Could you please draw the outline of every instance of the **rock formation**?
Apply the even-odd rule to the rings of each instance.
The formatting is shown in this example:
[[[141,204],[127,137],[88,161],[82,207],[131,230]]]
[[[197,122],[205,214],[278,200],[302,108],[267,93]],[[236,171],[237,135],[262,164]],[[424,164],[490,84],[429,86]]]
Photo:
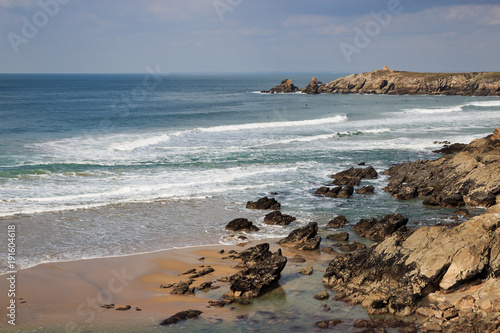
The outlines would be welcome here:
[[[328,187],[321,187],[315,191],[315,194],[333,198],[349,198],[354,193],[354,189],[353,186],[348,185],[344,187],[340,186],[332,188]]]
[[[319,87],[322,83],[317,80],[314,76],[308,86],[302,89],[299,90],[302,92],[308,94],[319,94]]]
[[[378,174],[376,170],[372,167],[365,168],[351,168],[338,173],[331,176],[334,180],[333,184],[338,185],[359,185],[362,179],[372,179],[377,178]]]
[[[264,197],[257,200],[259,201],[255,202],[251,201],[247,202],[246,207],[248,209],[269,210],[267,209],[274,210],[280,210],[281,204],[274,199],[275,198],[273,198]]]
[[[446,155],[436,160],[428,160],[406,163],[394,166],[384,173],[389,176],[389,183],[385,190],[402,200],[406,200],[419,196],[425,198],[423,204],[432,206],[457,207],[467,205],[489,207],[500,201],[496,198],[500,195],[500,141],[494,134],[481,139],[474,140],[454,156]],[[500,128],[496,128],[495,133],[500,133]]]
[[[196,318],[202,314],[202,312],[198,310],[185,310],[187,311],[183,311],[179,312],[172,316],[162,321],[162,322],[158,325],[165,326],[177,323],[179,321],[183,320]]]
[[[326,226],[329,227],[335,228],[339,228],[344,227],[344,226],[349,224],[349,222],[346,218],[346,217],[342,215],[338,215],[333,219],[328,222]]]
[[[321,241],[321,236],[316,236],[318,229],[318,224],[315,222],[310,222],[307,226],[297,229],[293,230],[287,237],[283,239],[278,242],[280,245],[291,246],[298,249],[305,250],[313,250],[318,249]]]
[[[242,261],[239,265],[243,270],[231,276],[229,280],[231,283],[230,291],[223,296],[226,298],[255,298],[262,294],[266,288],[270,287],[280,279],[280,274],[287,262],[287,258],[282,255],[281,250],[272,253],[269,249],[269,243],[263,243],[240,252],[238,256]]]
[[[227,224],[225,228],[226,230],[237,231],[259,231],[259,228],[256,226],[252,224],[254,223],[248,220],[249,219],[242,218],[238,218],[231,221]]]
[[[294,85],[290,79],[286,79],[281,82],[281,84],[277,86],[272,88],[268,91],[262,91],[262,93],[269,93],[273,94],[278,93],[289,93],[298,92],[299,88]]]
[[[265,216],[263,222],[264,223],[270,225],[279,225],[284,226],[296,220],[296,218],[292,216],[284,214],[283,214],[279,211],[273,211]]]
[[[413,232],[397,232],[382,242],[348,256],[338,256],[331,261],[323,279],[324,283],[340,293],[338,298],[354,304],[362,304],[370,314],[378,314],[389,313],[402,316],[406,316],[415,312],[418,300],[436,291],[450,293],[467,283],[482,282],[484,278],[497,279],[500,275],[500,204],[488,209],[485,213],[451,229],[438,226],[420,228]]]
[[[309,86],[302,89],[302,92],[310,94],[327,93],[338,93],[347,94],[351,93],[368,94],[379,94],[402,95],[406,94],[445,95],[484,96],[500,96],[500,72],[443,73],[425,73],[401,71],[395,71],[386,66],[383,69],[359,74],[354,74],[334,80],[326,84],[311,84],[315,82],[315,77]],[[267,93],[286,92],[295,92],[300,90],[292,84],[290,80],[285,80],[278,86],[273,88],[269,91],[262,91]]]
[[[353,230],[360,233],[362,237],[369,238],[378,241],[382,240],[390,236],[397,231],[406,231],[406,225],[408,221],[408,218],[406,218],[400,214],[389,214],[384,216],[378,220],[374,218],[368,219],[363,219],[358,222],[353,228]]]

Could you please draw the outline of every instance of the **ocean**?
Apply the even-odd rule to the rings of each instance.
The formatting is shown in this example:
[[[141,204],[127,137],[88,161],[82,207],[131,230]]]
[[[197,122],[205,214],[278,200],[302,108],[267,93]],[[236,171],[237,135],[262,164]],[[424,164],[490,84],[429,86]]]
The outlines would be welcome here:
[[[17,230],[17,269],[23,269],[42,263],[127,255],[181,247],[214,244],[231,244],[242,241],[223,228],[233,218],[245,217],[255,222],[262,230],[245,235],[250,239],[279,239],[298,227],[315,220],[321,227],[338,214],[345,215],[352,225],[360,219],[400,212],[410,219],[410,225],[431,225],[441,222],[452,213],[449,209],[423,207],[420,200],[398,201],[382,190],[388,179],[381,173],[395,163],[440,157],[431,151],[442,147],[436,141],[467,142],[487,135],[500,125],[500,97],[424,96],[266,94],[258,93],[276,85],[286,77],[282,74],[182,75],[1,75],[0,79],[0,226],[4,233],[0,241],[0,256],[7,257],[7,226],[15,223]],[[347,200],[314,196],[314,190],[331,182],[329,175],[357,165],[360,161],[372,166],[380,173],[378,179],[362,181],[362,185],[375,185],[375,194],[370,196],[355,195]],[[286,227],[262,225],[265,212],[245,210],[245,203],[267,195],[275,197],[282,205],[283,212],[297,217],[297,221]],[[287,76],[300,88],[308,84],[313,74],[291,74]],[[323,74],[317,78],[326,83],[343,75]],[[0,262],[0,274],[8,271],[5,260]]]

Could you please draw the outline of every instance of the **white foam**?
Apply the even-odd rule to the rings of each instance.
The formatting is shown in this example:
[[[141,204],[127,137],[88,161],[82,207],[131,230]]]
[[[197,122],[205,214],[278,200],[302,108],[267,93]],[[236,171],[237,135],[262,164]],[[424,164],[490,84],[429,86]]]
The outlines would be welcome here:
[[[500,101],[480,101],[476,102],[471,102],[466,105],[474,106],[485,107],[496,106],[500,106]]]
[[[204,128],[197,128],[198,131],[203,132],[215,133],[222,132],[230,131],[251,130],[257,129],[280,128],[291,127],[310,126],[328,124],[346,122],[348,119],[346,115],[339,115],[334,117],[297,121],[270,122],[264,123],[253,123],[234,125],[227,125]]]
[[[407,109],[403,109],[404,113],[428,114],[444,113],[455,112],[461,112],[464,105],[458,105],[460,106],[455,106],[439,108],[423,108]]]
[[[134,150],[138,148],[145,147],[158,144],[170,140],[171,136],[166,134],[161,135],[147,138],[139,139],[134,141],[121,143],[116,143],[111,145],[110,148],[115,150],[126,151],[130,151]]]

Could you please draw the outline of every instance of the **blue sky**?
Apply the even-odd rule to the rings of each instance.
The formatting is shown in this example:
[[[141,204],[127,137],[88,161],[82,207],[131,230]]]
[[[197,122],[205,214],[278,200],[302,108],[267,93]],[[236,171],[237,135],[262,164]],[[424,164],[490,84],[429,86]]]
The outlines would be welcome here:
[[[386,65],[398,70],[429,71],[499,71],[500,37],[500,5],[497,1],[362,0],[171,0],[0,0],[0,73],[144,73],[148,67],[163,72],[358,72],[374,70]]]

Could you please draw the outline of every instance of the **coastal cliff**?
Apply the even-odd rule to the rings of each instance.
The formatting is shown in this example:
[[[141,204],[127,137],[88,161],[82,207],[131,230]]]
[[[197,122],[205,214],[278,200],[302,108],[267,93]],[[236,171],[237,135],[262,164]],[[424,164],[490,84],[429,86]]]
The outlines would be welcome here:
[[[485,213],[456,226],[439,226],[423,227],[416,230],[398,230],[381,242],[349,255],[339,255],[331,261],[323,277],[323,283],[337,292],[336,299],[352,304],[360,304],[371,314],[391,314],[399,316],[419,315],[418,322],[422,323],[422,318],[427,318],[419,329],[423,331],[433,330],[449,332],[493,332],[498,327],[500,303],[500,204],[497,200],[499,179],[498,155],[500,140],[500,127],[492,135],[475,140],[454,156],[448,155],[434,161],[420,161],[393,166],[388,172],[390,176],[388,190],[402,199],[408,199],[420,194],[437,199],[438,204],[449,203],[449,197],[460,195],[460,203],[490,207]],[[430,186],[432,191],[423,193]]]
[[[296,92],[300,91],[307,94],[336,93],[349,94],[353,93],[366,94],[378,94],[401,95],[407,94],[444,95],[483,96],[500,96],[500,72],[443,73],[426,73],[391,70],[388,66],[384,66],[384,69],[358,74],[354,74],[334,80],[329,83],[323,84],[314,78],[308,86],[302,89],[296,88],[291,82],[291,80],[285,80],[287,85],[282,84],[273,88],[268,91],[263,91],[263,93],[281,93]],[[288,88],[292,85],[294,90],[284,88]]]

